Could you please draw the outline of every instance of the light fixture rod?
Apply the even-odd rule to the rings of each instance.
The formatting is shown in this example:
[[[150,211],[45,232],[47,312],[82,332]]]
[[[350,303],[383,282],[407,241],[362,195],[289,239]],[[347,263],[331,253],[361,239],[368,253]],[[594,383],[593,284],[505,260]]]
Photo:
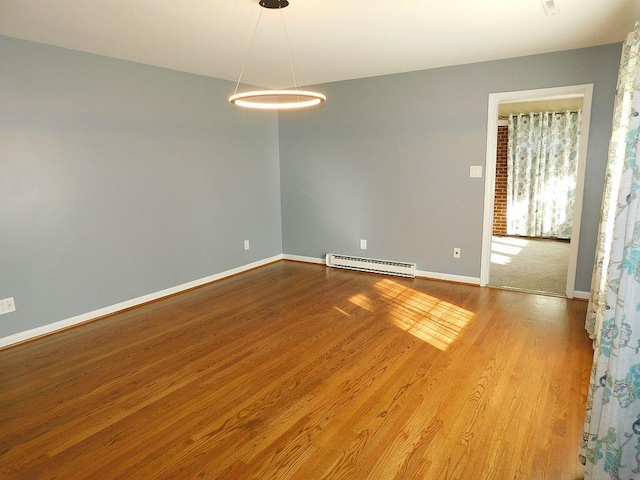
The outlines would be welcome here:
[[[239,86],[248,61],[249,56],[253,45],[263,12],[263,10],[261,7],[259,16],[253,32],[249,46],[247,50],[242,68],[234,91],[234,95],[236,94]]]
[[[294,89],[298,90],[298,88],[294,71],[293,58],[293,52],[289,35],[284,16],[281,8],[280,13],[281,21],[287,42],[288,46],[289,56],[289,63],[291,71],[293,82]]]

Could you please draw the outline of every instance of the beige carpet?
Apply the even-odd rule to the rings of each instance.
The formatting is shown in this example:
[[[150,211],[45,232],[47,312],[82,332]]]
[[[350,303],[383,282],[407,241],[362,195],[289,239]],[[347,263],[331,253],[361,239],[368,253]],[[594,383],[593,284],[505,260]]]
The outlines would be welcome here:
[[[489,286],[505,287],[523,290],[555,294],[564,296],[566,292],[567,271],[570,243],[554,240],[493,236],[492,241],[492,247]]]

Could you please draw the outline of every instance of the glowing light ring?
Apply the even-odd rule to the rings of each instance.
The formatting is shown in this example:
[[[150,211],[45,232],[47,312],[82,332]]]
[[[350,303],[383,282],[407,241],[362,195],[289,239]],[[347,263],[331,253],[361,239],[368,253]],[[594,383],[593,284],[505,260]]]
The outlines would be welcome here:
[[[229,102],[240,107],[246,108],[272,110],[297,109],[306,108],[320,104],[326,100],[326,96],[320,93],[310,91],[294,90],[263,90],[259,91],[252,91],[236,94],[229,97]],[[276,102],[266,102],[254,101],[255,99],[266,98],[272,98],[276,99],[278,97],[293,97],[298,98],[298,101],[280,103]]]

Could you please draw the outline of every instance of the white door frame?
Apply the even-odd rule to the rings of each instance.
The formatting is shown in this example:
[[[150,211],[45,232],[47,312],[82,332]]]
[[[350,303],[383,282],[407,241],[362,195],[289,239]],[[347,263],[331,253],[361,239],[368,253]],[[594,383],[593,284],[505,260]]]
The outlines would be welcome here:
[[[583,97],[581,133],[579,151],[577,179],[568,268],[566,291],[567,298],[574,298],[575,282],[584,186],[593,88],[593,84],[579,85],[512,92],[493,93],[489,95],[488,112],[487,145],[485,169],[485,190],[480,285],[485,287],[489,281],[494,206],[494,196],[496,169],[497,139],[498,125],[498,108],[500,103],[509,103]]]

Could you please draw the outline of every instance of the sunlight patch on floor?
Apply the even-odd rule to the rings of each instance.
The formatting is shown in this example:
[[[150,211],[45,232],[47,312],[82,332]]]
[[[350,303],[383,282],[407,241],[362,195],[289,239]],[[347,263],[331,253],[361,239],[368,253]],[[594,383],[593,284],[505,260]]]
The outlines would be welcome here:
[[[454,341],[473,316],[473,313],[455,305],[398,283],[388,278],[373,285],[377,291],[388,301],[393,324],[409,333],[443,351]]]
[[[342,314],[348,317],[351,317],[351,314],[350,314],[344,310],[336,306],[333,308]]]
[[[491,246],[491,264],[507,265],[511,263],[511,257],[518,255],[529,242],[525,239],[509,237],[499,237],[493,236]]]
[[[510,255],[517,255],[522,251],[522,247],[512,246],[514,245],[503,244],[499,242],[494,240],[492,244],[492,251],[495,252]]]
[[[524,247],[528,244],[528,240],[527,240],[523,238],[505,237],[493,237],[493,240],[499,243],[505,244],[508,245],[513,245],[519,247]]]
[[[370,312],[373,312],[373,303],[371,299],[364,294],[360,293],[349,298],[349,301],[358,306]]]
[[[510,264],[511,262],[511,257],[506,255],[496,254],[498,253],[491,252],[491,263],[495,264],[506,265]]]

